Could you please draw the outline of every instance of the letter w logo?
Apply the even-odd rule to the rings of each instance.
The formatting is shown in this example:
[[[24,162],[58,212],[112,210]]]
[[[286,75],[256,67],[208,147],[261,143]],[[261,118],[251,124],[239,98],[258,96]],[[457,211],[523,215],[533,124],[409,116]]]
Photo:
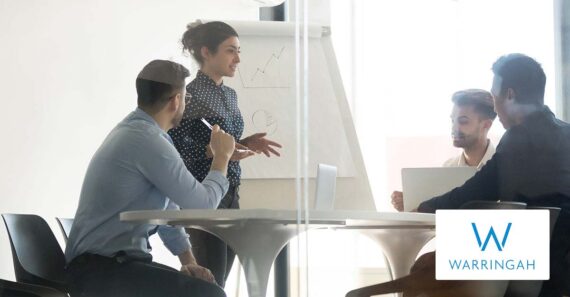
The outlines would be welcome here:
[[[489,242],[489,241],[492,237],[494,241],[498,250],[501,251],[504,247],[508,237],[512,223],[509,222],[502,240],[500,243],[494,230],[492,226],[491,226],[489,231],[486,237],[484,242],[481,241],[481,238],[477,229],[476,223],[472,223],[472,227],[476,237],[478,244],[481,249],[481,251],[485,251]]]

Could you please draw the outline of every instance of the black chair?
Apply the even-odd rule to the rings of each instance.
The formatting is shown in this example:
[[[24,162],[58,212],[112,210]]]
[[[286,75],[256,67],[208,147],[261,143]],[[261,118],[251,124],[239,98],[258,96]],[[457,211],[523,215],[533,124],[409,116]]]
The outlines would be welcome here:
[[[62,218],[56,217],[57,222],[64,237],[65,242],[67,243],[72,226],[73,223],[73,219],[67,218]]]
[[[507,290],[504,297],[534,297],[539,296],[542,287],[543,281],[533,280],[511,280],[508,285]],[[529,207],[526,209],[544,209],[549,210],[550,218],[550,234],[551,236],[561,210],[561,208],[551,207]]]
[[[475,200],[467,202],[460,207],[460,209],[527,209],[527,204],[522,202],[506,201],[485,201]]]
[[[559,193],[553,193],[531,198],[523,196],[518,197],[517,200],[526,202],[531,207],[550,207],[561,208],[557,221],[551,234],[550,249],[550,273],[550,279],[544,282],[539,296],[570,296],[570,232],[567,231],[570,230],[570,195]]]
[[[23,283],[14,282],[0,279],[0,296],[5,297],[67,297],[67,294],[58,291],[52,288],[48,287],[34,285]]]
[[[531,209],[542,209],[549,210],[550,218],[549,222],[550,234],[551,236],[554,229],[554,227],[558,219],[561,209],[556,207],[546,207],[530,206],[526,207],[527,203],[508,201],[499,202],[489,201],[472,201],[463,205],[462,208],[469,209],[524,209],[522,208]],[[538,297],[542,287],[543,281],[535,280],[511,280],[508,284],[504,297]]]
[[[54,288],[64,292],[68,292],[65,282],[64,267],[66,262],[64,255],[52,231],[46,221],[36,215],[14,214],[2,214],[8,233],[10,241],[16,279],[19,282],[26,283]]]

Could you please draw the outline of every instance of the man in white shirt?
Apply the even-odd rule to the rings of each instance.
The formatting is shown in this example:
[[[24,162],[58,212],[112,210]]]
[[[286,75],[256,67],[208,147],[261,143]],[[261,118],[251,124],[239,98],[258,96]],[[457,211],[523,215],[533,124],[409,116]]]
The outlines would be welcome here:
[[[463,149],[460,155],[446,161],[443,165],[445,167],[457,167],[466,166],[477,167],[478,171],[492,157],[495,152],[495,148],[488,138],[488,133],[496,116],[493,103],[492,95],[487,91],[479,89],[469,89],[459,91],[453,94],[452,101],[454,103],[451,115],[452,125],[452,129],[451,133],[454,146]],[[394,191],[391,196],[393,206],[399,211],[403,211],[403,193],[400,191]]]

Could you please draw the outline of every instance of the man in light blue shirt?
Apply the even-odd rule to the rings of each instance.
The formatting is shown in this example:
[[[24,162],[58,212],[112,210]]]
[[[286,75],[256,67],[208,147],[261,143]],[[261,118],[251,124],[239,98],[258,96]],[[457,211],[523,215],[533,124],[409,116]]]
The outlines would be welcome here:
[[[68,264],[67,270],[71,296],[224,296],[223,290],[209,282],[213,282],[213,277],[209,270],[196,264],[187,235],[183,228],[145,224],[122,223],[118,215],[123,211],[136,210],[195,208],[215,209],[227,191],[229,183],[226,177],[227,165],[235,146],[234,138],[214,125],[210,143],[214,158],[210,171],[201,184],[188,171],[167,132],[180,123],[186,104],[185,87],[185,78],[189,76],[188,70],[181,65],[170,61],[156,60],[146,65],[137,77],[138,108],[130,114],[111,131],[91,160],[84,181],[76,214],[65,253]],[[154,231],[158,233],[167,248],[180,259],[182,267],[180,272],[169,267],[152,262],[148,238]]]

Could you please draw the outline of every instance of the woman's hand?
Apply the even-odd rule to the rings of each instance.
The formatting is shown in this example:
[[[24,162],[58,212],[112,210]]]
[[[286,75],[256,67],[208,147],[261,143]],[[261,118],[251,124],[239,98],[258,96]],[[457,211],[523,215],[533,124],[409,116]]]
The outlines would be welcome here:
[[[278,148],[282,148],[281,144],[273,141],[266,138],[267,133],[257,133],[252,135],[241,140],[240,143],[248,148],[253,151],[258,153],[262,153],[269,157],[270,157],[270,153],[276,156],[280,156],[280,154],[274,147]]]
[[[240,144],[236,142],[235,144],[235,148],[230,159],[232,161],[238,161],[249,157],[258,154],[245,146]],[[206,145],[206,157],[209,159],[213,157],[212,151],[210,145]]]
[[[232,161],[238,161],[247,158],[256,154],[258,154],[247,147],[243,145],[236,142],[234,151],[230,159]]]

